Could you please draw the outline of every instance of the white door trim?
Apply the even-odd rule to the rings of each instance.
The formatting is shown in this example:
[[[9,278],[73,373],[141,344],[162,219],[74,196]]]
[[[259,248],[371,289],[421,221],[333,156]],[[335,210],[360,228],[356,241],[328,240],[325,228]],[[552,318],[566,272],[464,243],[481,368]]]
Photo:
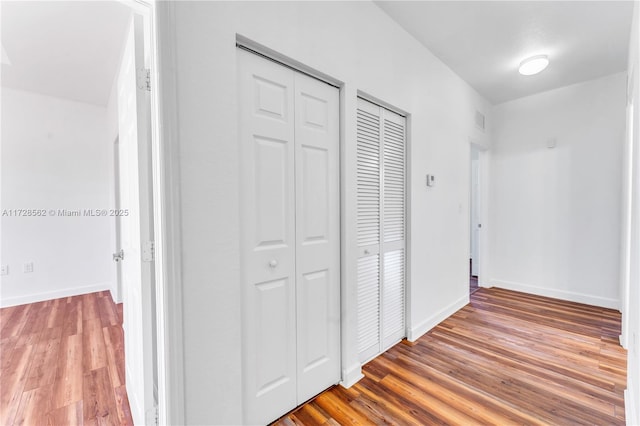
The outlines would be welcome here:
[[[182,309],[180,219],[179,168],[177,139],[176,78],[175,73],[159,73],[158,69],[175,70],[175,11],[173,2],[158,2],[154,0],[118,0],[146,18],[149,24],[145,29],[150,36],[151,116],[152,180],[155,250],[155,284],[157,372],[158,424],[184,424],[184,383]],[[159,45],[164,46],[160,52]]]
[[[252,40],[242,35],[238,34],[236,36],[236,47],[247,50],[264,58],[270,60],[295,71],[309,76],[333,86],[342,91],[343,83],[340,81],[328,75],[311,68],[300,62],[295,60]]]
[[[157,73],[159,69],[176,70],[175,19],[175,7],[173,2],[159,2],[152,0],[132,0],[136,2],[146,4],[151,12],[151,87],[153,137],[152,141],[154,192],[154,221],[156,240],[156,308],[158,379],[158,421],[160,425],[185,424],[185,402],[183,336],[183,319],[180,222],[180,177],[179,160],[176,76],[174,72]]]

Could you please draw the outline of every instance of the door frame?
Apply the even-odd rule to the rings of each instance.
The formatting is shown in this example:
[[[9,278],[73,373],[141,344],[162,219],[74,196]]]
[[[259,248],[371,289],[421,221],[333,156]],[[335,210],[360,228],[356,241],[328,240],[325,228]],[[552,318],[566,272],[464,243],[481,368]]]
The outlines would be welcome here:
[[[479,253],[479,236],[481,229],[481,224],[479,208],[483,205],[479,202],[480,182],[480,167],[479,162],[480,150],[475,144],[470,144],[470,160],[469,164],[470,170],[469,210],[470,218],[470,257],[471,263],[470,272],[470,276],[474,276],[474,268],[476,271],[476,278],[479,273],[479,262],[480,258]],[[476,167],[474,171],[474,152],[475,154],[475,165]],[[477,228],[476,224],[480,226]]]
[[[634,150],[633,142],[634,134],[640,130],[634,124],[634,114],[637,107],[634,103],[633,91],[635,82],[634,77],[635,70],[633,70],[627,85],[626,122],[625,140],[623,151],[623,167],[622,171],[623,177],[622,211],[621,242],[620,281],[620,311],[622,316],[619,340],[622,347],[628,350],[629,342],[629,301],[632,261],[631,255],[632,249],[632,221],[633,215],[632,211],[634,194],[633,170]]]
[[[489,257],[488,242],[488,233],[489,225],[488,221],[489,179],[489,148],[475,139],[470,137],[469,140],[469,153],[467,162],[469,173],[471,173],[471,150],[475,148],[478,152],[478,174],[479,178],[477,199],[479,204],[478,215],[479,222],[482,226],[478,233],[478,254],[479,258],[478,267],[478,287],[490,287],[486,281],[488,274]],[[468,179],[469,219],[469,228],[468,232],[469,252],[471,251],[471,235],[472,231],[471,226],[471,178]],[[468,270],[468,264],[464,265]]]
[[[175,28],[172,24],[175,14],[173,2],[158,2],[154,0],[116,0],[130,8],[132,12],[143,16],[145,23],[144,33],[149,40],[149,59],[151,94],[150,99],[152,191],[153,202],[155,299],[156,316],[155,325],[157,376],[157,424],[185,424],[184,405],[183,353],[181,265],[181,240],[179,236],[180,219],[179,170],[177,138],[176,78],[174,73],[159,74],[158,69],[175,69],[176,57]]]
[[[119,175],[120,171],[119,157],[120,145],[118,131],[118,136],[116,136],[113,142],[113,182],[114,186],[113,191],[113,205],[117,211],[121,209],[121,203],[119,191],[120,181]],[[115,303],[122,303],[122,267],[120,262],[116,262],[116,283],[112,297]],[[120,251],[121,247],[121,224],[120,217],[116,216],[113,224],[115,232],[114,245],[114,255]]]

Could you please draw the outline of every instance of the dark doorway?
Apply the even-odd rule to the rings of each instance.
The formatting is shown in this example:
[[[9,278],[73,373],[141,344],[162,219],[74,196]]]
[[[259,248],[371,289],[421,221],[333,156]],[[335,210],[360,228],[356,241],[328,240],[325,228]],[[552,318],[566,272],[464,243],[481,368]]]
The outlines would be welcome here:
[[[469,266],[469,272],[470,294],[472,294],[476,291],[478,290],[478,279],[477,275],[473,275],[472,272],[472,259],[470,259]]]

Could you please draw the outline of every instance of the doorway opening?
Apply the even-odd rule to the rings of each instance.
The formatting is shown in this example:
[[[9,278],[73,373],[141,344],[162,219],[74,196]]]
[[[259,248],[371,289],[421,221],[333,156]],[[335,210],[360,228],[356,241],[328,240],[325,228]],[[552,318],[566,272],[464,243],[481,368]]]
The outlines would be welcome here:
[[[478,280],[480,268],[480,232],[482,227],[480,199],[481,183],[480,150],[476,145],[470,144],[470,230],[470,249],[469,272],[469,290],[472,295],[479,287]]]
[[[3,263],[25,263],[25,275],[14,272],[4,280],[1,305],[36,313],[57,309],[56,320],[35,322],[33,335],[53,337],[49,361],[65,356],[74,381],[61,374],[43,381],[39,394],[53,394],[54,404],[35,408],[32,389],[3,388],[1,395],[28,413],[37,413],[39,418],[25,423],[76,423],[59,418],[59,414],[79,415],[84,423],[101,420],[113,423],[155,424],[159,402],[164,411],[164,342],[156,343],[157,336],[163,333],[163,272],[161,232],[156,232],[163,217],[158,134],[158,108],[153,21],[155,4],[144,0],[96,2],[13,2],[2,5],[3,51],[2,73],[3,129],[3,200],[18,208],[37,205],[41,210],[37,233],[32,225],[6,226],[15,231],[10,235],[3,233]],[[56,364],[37,366],[42,370],[56,372]],[[29,368],[36,363],[23,362]],[[15,244],[22,240],[24,249]]]

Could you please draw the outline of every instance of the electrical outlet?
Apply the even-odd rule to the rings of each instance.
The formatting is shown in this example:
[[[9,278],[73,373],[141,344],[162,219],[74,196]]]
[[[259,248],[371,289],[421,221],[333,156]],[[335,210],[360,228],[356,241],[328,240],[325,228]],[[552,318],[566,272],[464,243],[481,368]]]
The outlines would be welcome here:
[[[9,273],[9,269],[8,265],[0,265],[0,275],[8,275]]]
[[[26,273],[32,273],[34,270],[34,266],[33,262],[25,262],[23,266],[23,272]]]

